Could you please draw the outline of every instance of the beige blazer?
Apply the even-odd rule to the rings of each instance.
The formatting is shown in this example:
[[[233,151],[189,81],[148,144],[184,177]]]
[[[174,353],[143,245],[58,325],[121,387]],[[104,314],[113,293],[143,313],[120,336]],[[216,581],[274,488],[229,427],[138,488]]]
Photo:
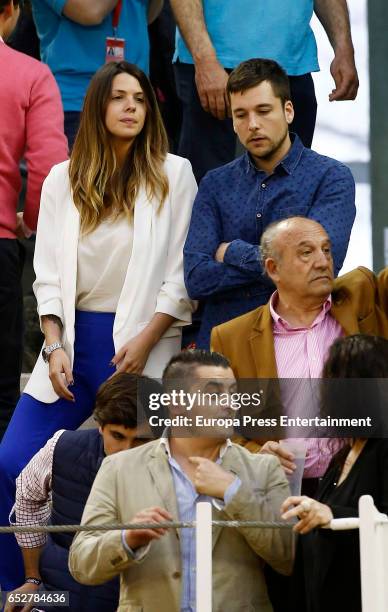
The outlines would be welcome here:
[[[153,542],[144,559],[137,562],[129,558],[122,544],[120,531],[77,533],[70,550],[69,567],[74,578],[84,584],[99,584],[121,573],[119,612],[180,612],[181,584],[180,534],[178,530],[170,530],[161,540]],[[263,572],[264,560],[281,573],[290,573],[292,560],[292,535],[289,530],[213,527],[213,612],[273,612],[268,597]],[[105,459],[97,475],[83,514],[82,523],[86,525],[119,521],[129,522],[139,510],[153,506],[163,506],[178,520],[178,511],[172,474],[164,448],[158,439],[138,448],[116,454]],[[234,443],[226,452],[222,460],[222,466],[238,475],[242,483],[237,493],[221,512],[213,508],[213,518],[249,520],[278,520],[280,505],[289,494],[288,482],[277,458],[269,455],[255,455]]]
[[[116,350],[142,330],[156,312],[169,314],[177,319],[150,353],[144,373],[154,377],[160,377],[164,366],[171,356],[181,349],[181,327],[191,322],[192,305],[185,289],[183,273],[183,247],[187,232],[197,188],[189,161],[169,153],[164,164],[170,187],[168,196],[161,210],[157,213],[158,201],[149,201],[144,189],[140,189],[134,212],[134,241],[125,281],[118,303],[113,330],[114,345]],[[43,185],[34,260],[36,279],[33,287],[37,299],[39,315],[54,314],[62,320],[65,349],[73,363],[74,328],[77,267],[77,251],[80,221],[78,212],[72,199],[68,173],[68,161],[53,167]],[[37,399],[48,403],[56,401],[58,397],[54,391],[48,376],[48,365],[39,357],[25,391]]]

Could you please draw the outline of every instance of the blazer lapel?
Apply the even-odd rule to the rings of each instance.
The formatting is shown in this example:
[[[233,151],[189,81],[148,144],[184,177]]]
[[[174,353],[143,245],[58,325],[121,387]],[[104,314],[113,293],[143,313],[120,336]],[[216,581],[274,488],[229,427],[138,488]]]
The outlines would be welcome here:
[[[163,505],[172,516],[174,521],[179,521],[179,515],[173,479],[167,456],[165,453],[163,445],[157,445],[148,464],[148,468],[150,472],[156,489],[163,502]],[[180,537],[180,531],[178,528],[176,531],[178,537]]]
[[[66,203],[67,207],[67,211],[65,216],[62,242],[61,249],[61,264],[62,268],[61,273],[63,308],[67,340],[73,348],[74,338],[75,303],[76,293],[77,269],[77,262],[78,244],[80,228],[80,218],[79,213],[73,202],[72,198],[70,195]]]
[[[272,329],[272,320],[269,307],[267,303],[260,311],[256,322],[253,328],[249,341],[256,370],[256,377],[263,379],[277,378],[277,371],[274,347],[274,341]]]
[[[351,308],[347,303],[345,299],[341,298],[337,300],[333,300],[332,306],[330,311],[332,315],[341,326],[346,336],[354,334],[358,334],[360,331],[358,319],[355,312]]]
[[[221,463],[222,468],[233,473],[243,481],[243,465],[241,462],[239,453],[236,452],[233,446],[232,446],[227,448],[227,449]],[[218,540],[223,529],[223,527],[214,525],[212,527],[212,549],[213,549]],[[225,514],[222,510],[218,510],[212,503],[212,516],[214,520],[228,520]],[[229,527],[225,529],[230,529]]]
[[[134,210],[134,224],[132,253],[128,266],[124,283],[117,307],[113,333],[115,338],[122,330],[124,326],[128,327],[128,313],[133,313],[136,319],[137,303],[143,303],[142,293],[148,288],[144,284],[144,272],[147,266],[152,266],[154,257],[153,250],[153,230],[152,223],[156,205],[147,198],[146,190],[142,187],[137,198]],[[138,330],[132,330],[131,336],[136,334]]]

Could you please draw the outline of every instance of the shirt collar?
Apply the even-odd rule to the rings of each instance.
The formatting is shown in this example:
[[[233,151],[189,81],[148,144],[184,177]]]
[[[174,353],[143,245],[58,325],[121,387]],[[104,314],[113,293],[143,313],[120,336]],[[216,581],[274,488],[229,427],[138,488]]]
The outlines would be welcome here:
[[[299,162],[305,147],[296,133],[290,133],[291,143],[291,148],[285,157],[278,164],[275,169],[275,173],[279,167],[284,169],[287,174],[292,174]],[[261,172],[254,164],[248,151],[247,150],[243,156],[243,164],[245,172]]]
[[[276,289],[275,291],[271,296],[269,302],[269,307],[271,316],[273,320],[275,329],[289,330],[302,329],[306,328],[294,328],[290,326],[288,322],[284,319],[276,312],[276,308],[278,299],[278,293]],[[325,317],[330,310],[332,305],[332,298],[330,294],[324,303],[323,303],[321,312],[317,316],[310,327],[322,322]]]
[[[166,453],[169,459],[173,458],[172,457],[170,449],[169,441],[169,437],[163,435],[160,439],[159,445],[164,447]],[[232,442],[231,442],[230,438],[226,439],[225,444],[221,447],[219,455],[219,459],[223,458],[228,449],[228,448],[232,446]]]

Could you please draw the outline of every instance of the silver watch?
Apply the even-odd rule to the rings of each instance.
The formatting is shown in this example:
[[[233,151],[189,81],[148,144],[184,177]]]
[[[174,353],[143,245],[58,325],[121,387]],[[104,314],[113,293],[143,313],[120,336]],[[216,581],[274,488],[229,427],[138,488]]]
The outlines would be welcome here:
[[[48,363],[51,353],[58,349],[63,348],[64,345],[60,342],[55,342],[51,344],[42,348],[42,355],[44,362]]]

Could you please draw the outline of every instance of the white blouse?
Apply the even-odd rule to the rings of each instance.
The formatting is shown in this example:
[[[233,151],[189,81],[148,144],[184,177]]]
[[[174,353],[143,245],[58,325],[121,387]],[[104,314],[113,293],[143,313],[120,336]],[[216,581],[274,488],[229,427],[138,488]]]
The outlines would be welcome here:
[[[98,312],[115,312],[124,283],[129,262],[132,254],[133,238],[133,225],[124,214],[118,218],[108,219],[101,222],[94,231],[79,238],[77,257],[76,307],[78,310]]]

